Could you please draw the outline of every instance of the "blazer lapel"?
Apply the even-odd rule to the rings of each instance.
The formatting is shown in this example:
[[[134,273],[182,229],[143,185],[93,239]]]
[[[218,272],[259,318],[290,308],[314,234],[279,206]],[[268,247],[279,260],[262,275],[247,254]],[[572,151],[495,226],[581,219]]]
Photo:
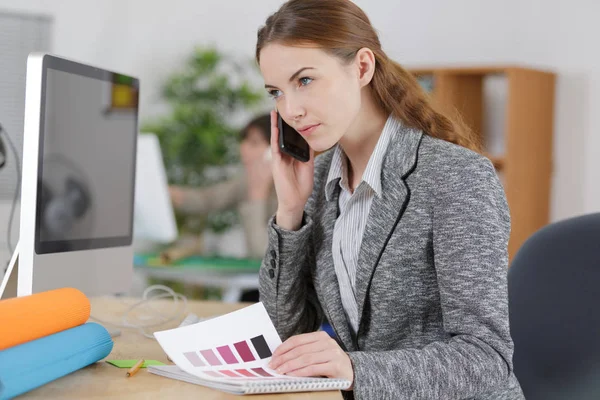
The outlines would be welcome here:
[[[335,271],[332,251],[333,231],[339,211],[338,201],[340,191],[339,184],[329,202],[323,190],[315,208],[315,221],[321,221],[315,226],[314,236],[316,253],[316,267],[314,271],[315,285],[321,295],[321,304],[340,341],[346,346],[348,351],[354,351],[354,341],[349,327],[349,323],[342,304],[338,280]],[[323,162],[328,166],[325,171],[325,177],[330,167],[333,152],[321,157],[330,157]]]
[[[410,196],[410,191],[404,180],[416,166],[418,148],[422,137],[421,131],[416,130],[401,126],[390,141],[389,148],[383,161],[381,181],[382,189],[382,197],[375,196],[372,203],[359,254],[355,286],[359,320],[358,336],[360,335],[362,325],[365,302],[372,278],[382,253],[395,227],[398,223],[408,203]]]

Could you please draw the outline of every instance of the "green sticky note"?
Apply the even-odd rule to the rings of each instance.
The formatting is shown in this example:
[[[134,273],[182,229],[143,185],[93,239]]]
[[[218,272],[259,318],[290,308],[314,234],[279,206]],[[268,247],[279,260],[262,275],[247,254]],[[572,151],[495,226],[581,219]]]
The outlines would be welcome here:
[[[130,368],[134,366],[139,360],[106,360],[106,362],[115,366],[119,368]],[[144,365],[143,363],[142,368],[145,368],[151,365],[165,365],[165,364],[159,361],[155,360],[145,360]]]

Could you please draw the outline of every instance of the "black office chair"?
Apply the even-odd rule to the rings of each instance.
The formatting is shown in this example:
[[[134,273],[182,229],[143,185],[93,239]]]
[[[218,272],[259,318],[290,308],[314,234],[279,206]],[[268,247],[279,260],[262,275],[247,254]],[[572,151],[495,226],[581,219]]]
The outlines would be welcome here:
[[[527,400],[575,400],[600,399],[600,213],[573,218],[548,225],[534,234],[525,242],[512,261],[508,274],[508,286],[511,333],[515,344],[514,361],[514,371],[520,382]]]

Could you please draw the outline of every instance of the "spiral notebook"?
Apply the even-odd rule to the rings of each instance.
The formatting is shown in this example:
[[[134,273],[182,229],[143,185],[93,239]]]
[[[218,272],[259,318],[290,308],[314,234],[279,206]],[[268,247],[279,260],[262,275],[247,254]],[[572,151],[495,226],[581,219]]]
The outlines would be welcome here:
[[[273,352],[282,343],[262,303],[258,303],[219,317],[178,328],[154,333],[159,343],[168,356],[176,365],[147,367],[150,373],[237,394],[272,393],[307,391],[339,390],[348,388],[351,384],[348,380],[316,377],[312,378],[296,377],[279,374],[268,367]]]
[[[166,366],[149,366],[148,371],[154,374],[195,384],[200,385],[235,394],[279,393],[288,392],[313,391],[340,390],[348,388],[350,383],[346,380],[341,379],[321,378],[295,378],[287,376],[279,378],[255,378],[249,379],[226,378],[222,379],[212,378],[202,378],[184,372],[175,365],[168,365]]]

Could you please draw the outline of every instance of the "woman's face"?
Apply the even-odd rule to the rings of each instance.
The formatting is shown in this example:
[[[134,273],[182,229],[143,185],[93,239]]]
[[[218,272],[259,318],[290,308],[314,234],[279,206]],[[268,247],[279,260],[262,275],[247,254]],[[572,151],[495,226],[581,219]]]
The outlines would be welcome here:
[[[250,127],[247,132],[246,137],[241,141],[240,148],[240,156],[243,164],[248,165],[256,162],[264,158],[266,152],[270,147],[269,142],[265,141],[264,135],[260,132],[259,128],[254,127]]]
[[[265,83],[265,88],[275,100],[276,107],[282,118],[302,135],[314,151],[324,151],[335,145],[349,129],[361,109],[361,83],[359,77],[359,71],[355,64],[344,65],[338,58],[330,55],[322,50],[315,48],[285,46],[273,43],[266,46],[260,53],[260,67]]]

